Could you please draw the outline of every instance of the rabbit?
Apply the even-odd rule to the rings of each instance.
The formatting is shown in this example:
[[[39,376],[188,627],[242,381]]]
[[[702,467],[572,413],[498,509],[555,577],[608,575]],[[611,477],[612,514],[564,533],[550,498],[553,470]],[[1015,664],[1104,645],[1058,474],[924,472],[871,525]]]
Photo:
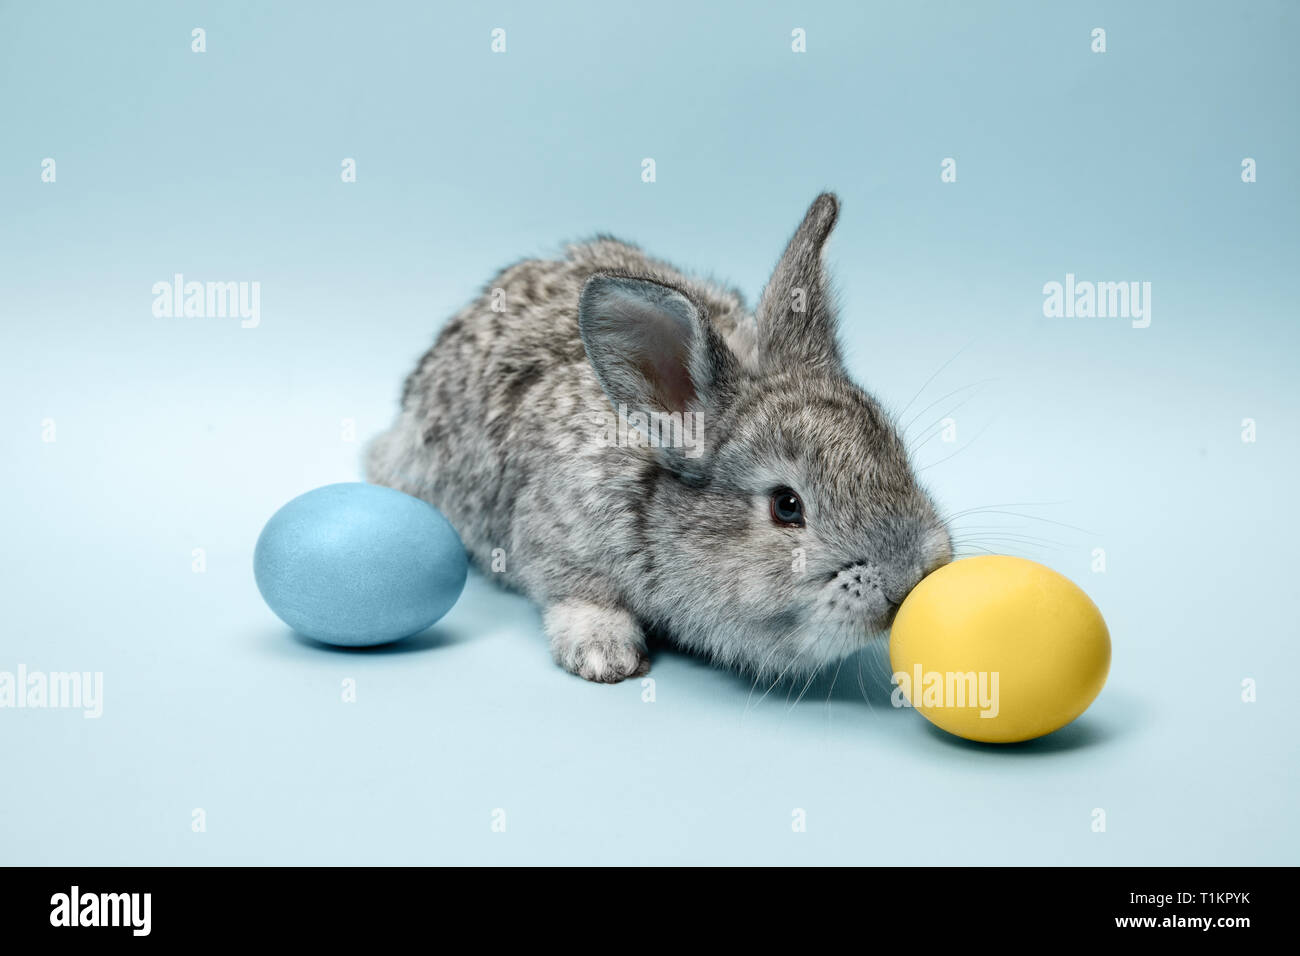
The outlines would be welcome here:
[[[821,252],[840,210],[834,193],[816,197],[782,255],[753,313],[736,291],[693,278],[609,235],[568,247],[562,260],[525,259],[499,272],[475,301],[451,318],[406,381],[396,422],[366,448],[367,480],[425,499],[455,526],[475,563],[539,604],[552,656],[561,667],[588,680],[611,683],[648,673],[647,632],[754,677],[811,674],[885,634],[901,601],[922,577],[952,559],[952,539],[929,494],[919,485],[899,433],[878,402],[847,378],[836,334],[836,312]],[[703,423],[696,440],[664,441],[677,420]]]

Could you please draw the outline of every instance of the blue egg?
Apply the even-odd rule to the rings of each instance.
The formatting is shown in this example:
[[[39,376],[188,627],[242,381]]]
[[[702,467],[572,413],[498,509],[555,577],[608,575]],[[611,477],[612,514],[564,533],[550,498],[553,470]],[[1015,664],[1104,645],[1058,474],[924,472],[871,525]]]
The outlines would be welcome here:
[[[258,539],[253,559],[256,584],[271,610],[298,633],[333,645],[364,646],[391,642],[423,631],[442,617],[456,602],[466,582],[468,560],[456,531],[437,509],[425,502],[387,487],[360,483],[340,483],[319,488],[291,500],[271,517]]]

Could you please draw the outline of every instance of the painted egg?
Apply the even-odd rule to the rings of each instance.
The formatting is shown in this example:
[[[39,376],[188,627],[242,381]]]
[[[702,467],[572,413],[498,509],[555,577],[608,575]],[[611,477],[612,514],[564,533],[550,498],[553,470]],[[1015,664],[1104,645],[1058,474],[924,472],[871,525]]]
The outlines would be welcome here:
[[[386,487],[362,483],[340,483],[319,488],[293,499],[271,517],[257,540],[253,568],[258,589],[273,612],[298,633],[332,645],[363,646],[390,642],[424,631],[452,608],[464,587],[469,561],[456,531],[437,509],[424,501]]]
[[[999,743],[1023,741],[1056,731],[1083,713],[1098,695],[1108,676],[1111,654],[1109,631],[1097,607],[1077,585],[1053,570],[1029,560],[1007,556],[981,556],[959,560],[932,573],[917,585],[899,608],[890,638],[890,654],[895,684],[914,708],[943,730],[971,740]]]

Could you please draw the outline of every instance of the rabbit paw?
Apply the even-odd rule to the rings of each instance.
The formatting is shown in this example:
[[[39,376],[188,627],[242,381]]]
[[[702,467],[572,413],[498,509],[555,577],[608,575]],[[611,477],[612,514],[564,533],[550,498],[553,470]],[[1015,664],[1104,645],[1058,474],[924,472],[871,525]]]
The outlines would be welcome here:
[[[555,662],[570,672],[591,681],[606,683],[616,683],[630,677],[641,676],[649,671],[649,663],[644,636],[636,620],[628,613],[620,609],[581,601],[564,601],[546,608],[544,623]]]

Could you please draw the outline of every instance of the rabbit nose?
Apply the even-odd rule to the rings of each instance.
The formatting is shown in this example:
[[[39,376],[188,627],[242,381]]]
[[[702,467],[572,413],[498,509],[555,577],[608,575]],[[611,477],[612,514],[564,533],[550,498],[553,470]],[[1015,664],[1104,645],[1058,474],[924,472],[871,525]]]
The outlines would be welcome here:
[[[919,578],[903,587],[896,586],[885,588],[884,595],[889,604],[895,611],[900,607],[904,600],[919,580]]]
[[[925,572],[920,567],[906,569],[888,576],[883,587],[883,593],[895,613],[906,598],[925,576]]]

